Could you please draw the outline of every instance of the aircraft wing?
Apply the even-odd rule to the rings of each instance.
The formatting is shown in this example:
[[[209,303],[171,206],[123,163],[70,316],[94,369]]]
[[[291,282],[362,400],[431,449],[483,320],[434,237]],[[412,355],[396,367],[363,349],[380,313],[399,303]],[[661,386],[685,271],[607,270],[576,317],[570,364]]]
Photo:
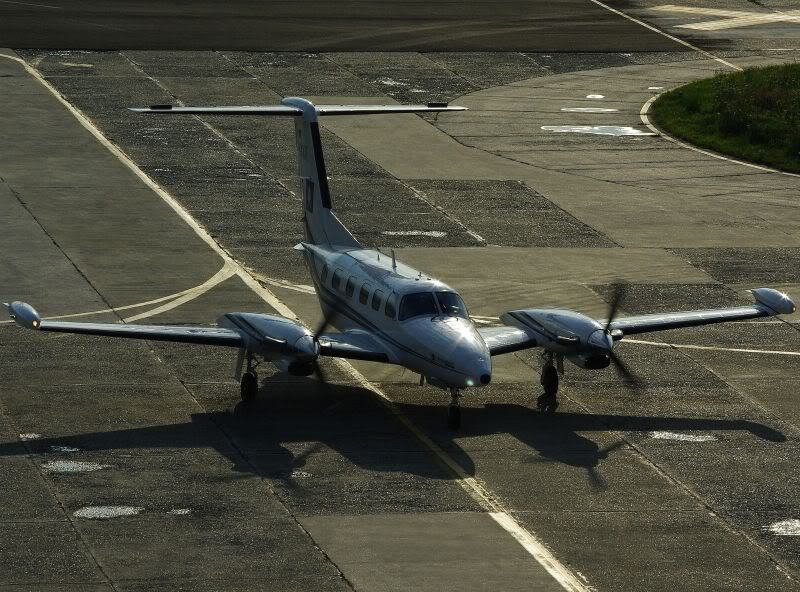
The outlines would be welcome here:
[[[396,363],[395,357],[390,350],[369,333],[358,330],[352,330],[339,333],[324,333],[319,336],[320,355],[324,356],[387,363]]]
[[[111,323],[90,323],[42,320],[34,309],[26,303],[16,302],[6,305],[10,315],[21,326],[40,331],[74,333],[79,334],[165,341],[180,342],[236,347],[242,347],[244,343],[243,336],[237,331],[219,327],[201,327],[154,325],[131,325]]]
[[[477,329],[487,346],[491,356],[499,355],[530,348],[535,347],[537,342],[533,334],[520,328],[509,326],[502,326],[498,327],[481,327]]]

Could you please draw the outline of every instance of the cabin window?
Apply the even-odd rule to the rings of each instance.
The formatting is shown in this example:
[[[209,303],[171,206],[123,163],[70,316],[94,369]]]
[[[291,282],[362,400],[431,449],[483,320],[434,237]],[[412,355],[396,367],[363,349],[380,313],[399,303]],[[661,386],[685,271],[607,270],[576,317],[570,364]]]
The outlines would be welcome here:
[[[325,283],[327,279],[329,269],[327,264],[324,264],[320,275],[321,279],[321,283]]]
[[[347,297],[352,297],[354,292],[355,284],[355,278],[351,275],[346,282],[345,291]]]
[[[468,312],[464,303],[460,296],[454,292],[445,291],[436,292],[436,298],[443,314],[465,318],[468,318]]]
[[[334,273],[332,279],[332,287],[336,290],[340,289],[341,283],[342,274],[341,270],[337,269]]]
[[[389,318],[394,319],[396,315],[397,301],[397,296],[394,292],[388,298],[386,302],[384,311],[386,316]]]
[[[359,302],[364,305],[366,305],[369,299],[370,285],[366,283],[363,283],[360,289],[359,296]]]
[[[429,292],[421,292],[404,295],[401,301],[399,320],[402,321],[419,316],[431,315],[435,315],[439,314],[433,294]]]
[[[384,293],[380,290],[376,290],[373,294],[372,301],[372,307],[375,311],[379,310],[381,306]]]

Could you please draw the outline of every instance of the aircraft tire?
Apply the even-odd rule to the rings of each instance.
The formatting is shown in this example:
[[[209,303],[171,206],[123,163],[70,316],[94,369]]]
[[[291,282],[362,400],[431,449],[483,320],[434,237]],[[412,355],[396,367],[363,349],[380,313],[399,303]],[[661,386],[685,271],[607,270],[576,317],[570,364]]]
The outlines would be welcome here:
[[[258,382],[256,374],[253,372],[247,372],[243,374],[241,381],[241,398],[243,402],[248,403],[254,400],[258,391]]]

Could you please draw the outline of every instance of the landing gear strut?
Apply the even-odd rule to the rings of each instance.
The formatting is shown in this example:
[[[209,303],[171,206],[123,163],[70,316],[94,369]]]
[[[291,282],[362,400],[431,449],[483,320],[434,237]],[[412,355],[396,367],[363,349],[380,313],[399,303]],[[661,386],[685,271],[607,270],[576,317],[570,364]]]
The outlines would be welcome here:
[[[459,403],[460,391],[456,388],[450,388],[451,397],[451,401],[448,407],[448,418],[447,420],[448,428],[454,431],[460,429],[461,423],[461,411]]]
[[[258,391],[258,377],[255,369],[259,363],[249,351],[246,355],[247,367],[246,372],[242,375],[241,382],[241,398],[243,402],[248,403],[254,400]]]
[[[559,374],[553,362],[553,354],[549,352],[545,352],[544,356],[545,362],[542,371],[540,380],[544,393],[537,398],[537,408],[544,413],[551,414],[555,412],[559,404],[557,399],[557,395],[559,384]]]

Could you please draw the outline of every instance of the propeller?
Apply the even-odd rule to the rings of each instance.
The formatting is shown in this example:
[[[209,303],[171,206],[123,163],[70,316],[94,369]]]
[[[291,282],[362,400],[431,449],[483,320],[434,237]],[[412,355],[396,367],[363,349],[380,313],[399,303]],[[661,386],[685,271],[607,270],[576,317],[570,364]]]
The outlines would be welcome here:
[[[336,313],[332,311],[328,312],[323,306],[323,319],[312,334],[312,340],[319,346],[319,338],[333,323],[336,317]],[[327,385],[329,381],[327,375],[322,368],[322,366],[319,361],[319,356],[313,361],[314,369],[313,373],[323,384]]]
[[[628,287],[627,281],[617,280],[612,285],[611,298],[607,320],[604,330],[608,335],[611,331],[611,326],[618,313],[623,301],[627,297]],[[633,388],[638,388],[642,383],[641,379],[632,372],[629,368],[613,351],[609,350],[608,353],[610,359],[616,370],[624,378],[624,384]]]

